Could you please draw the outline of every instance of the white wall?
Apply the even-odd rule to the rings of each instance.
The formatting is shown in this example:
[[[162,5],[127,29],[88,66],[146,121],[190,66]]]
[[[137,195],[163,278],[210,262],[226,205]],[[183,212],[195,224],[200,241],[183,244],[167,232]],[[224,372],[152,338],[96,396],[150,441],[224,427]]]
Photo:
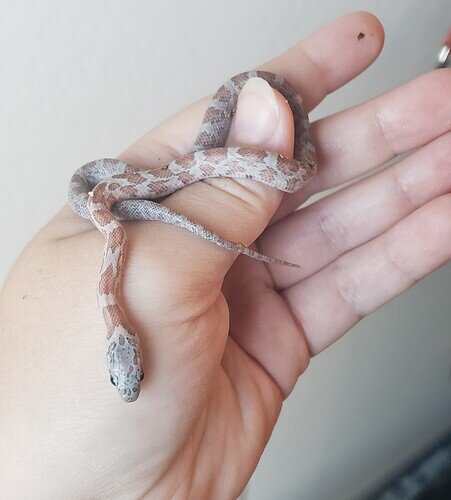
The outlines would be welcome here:
[[[116,155],[142,133],[189,102],[215,89],[226,77],[253,66],[279,53],[325,22],[349,11],[367,9],[378,15],[386,28],[386,45],[380,60],[364,75],[328,99],[314,114],[313,118],[365,100],[430,69],[451,17],[450,0],[309,1],[303,0],[154,1],[92,0],[79,2],[42,0],[0,0],[0,207],[1,237],[0,283],[28,238],[65,202],[67,180],[77,167],[94,158]],[[450,296],[451,270],[449,264],[358,325],[350,334],[315,360],[286,404],[279,423],[251,483],[248,499],[349,499],[383,479],[386,474],[447,429],[451,421],[450,370]]]

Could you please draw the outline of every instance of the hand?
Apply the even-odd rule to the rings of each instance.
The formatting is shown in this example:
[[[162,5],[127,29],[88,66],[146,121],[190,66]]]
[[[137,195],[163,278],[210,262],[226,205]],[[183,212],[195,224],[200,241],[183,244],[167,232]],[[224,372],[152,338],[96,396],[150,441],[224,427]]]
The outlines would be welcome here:
[[[317,176],[300,193],[283,197],[280,192],[256,183],[221,179],[189,186],[166,199],[166,204],[231,240],[250,244],[258,237],[258,251],[303,265],[299,270],[265,265],[223,250],[180,229],[160,223],[128,223],[129,253],[122,294],[128,316],[142,339],[146,376],[138,402],[125,405],[108,380],[105,357],[105,330],[95,297],[104,240],[100,233],[66,207],[32,240],[15,266],[3,290],[0,303],[1,347],[0,476],[5,497],[66,498],[74,497],[235,498],[245,487],[271,434],[283,402],[313,356],[327,347],[366,315],[448,260],[451,253],[450,99],[451,71],[440,69],[369,102],[318,121],[312,127],[320,164]],[[333,91],[360,73],[377,57],[384,39],[380,23],[367,13],[344,16],[262,67],[287,78],[302,94],[308,111]],[[293,118],[282,97],[257,80],[249,83],[240,98],[228,145],[248,144],[288,155],[292,153]],[[189,107],[142,138],[121,155],[121,159],[140,167],[157,167],[190,150],[209,98]],[[311,196],[372,171],[396,155],[416,148],[409,157],[298,211],[293,210]],[[359,31],[368,35],[356,42]]]

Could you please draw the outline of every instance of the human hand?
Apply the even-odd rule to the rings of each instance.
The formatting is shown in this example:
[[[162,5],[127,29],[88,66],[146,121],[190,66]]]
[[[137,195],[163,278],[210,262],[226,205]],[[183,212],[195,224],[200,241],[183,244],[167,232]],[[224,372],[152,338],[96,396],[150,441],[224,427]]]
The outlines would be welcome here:
[[[451,250],[449,150],[451,146],[449,88],[451,84],[450,70],[441,70],[422,77],[372,101],[315,122],[312,129],[319,156],[319,173],[301,192],[283,197],[279,192],[255,183],[221,179],[189,186],[168,198],[164,203],[229,239],[250,244],[260,235],[257,248],[266,254],[302,264],[299,270],[270,266],[236,256],[177,228],[159,223],[128,223],[129,257],[122,287],[126,312],[142,339],[146,376],[138,403],[124,404],[108,381],[104,358],[104,327],[95,297],[104,240],[100,233],[65,207],[33,240],[17,262],[3,290],[0,303],[2,416],[0,426],[2,491],[9,497],[83,497],[234,498],[244,488],[274,427],[282,403],[313,356],[323,350],[363,317],[448,260]],[[382,47],[383,29],[371,15],[350,14],[321,30],[261,68],[285,76],[305,99],[307,111],[370,64]],[[278,96],[276,107],[266,86],[254,82],[241,97],[228,145],[248,144],[290,155],[292,151],[292,118],[284,100]],[[121,159],[140,167],[159,166],[189,150],[209,99],[204,99],[156,128],[122,154]],[[313,195],[369,172],[397,154],[417,148],[415,153],[392,166],[294,213],[294,209]],[[356,43],[359,31],[368,35]]]

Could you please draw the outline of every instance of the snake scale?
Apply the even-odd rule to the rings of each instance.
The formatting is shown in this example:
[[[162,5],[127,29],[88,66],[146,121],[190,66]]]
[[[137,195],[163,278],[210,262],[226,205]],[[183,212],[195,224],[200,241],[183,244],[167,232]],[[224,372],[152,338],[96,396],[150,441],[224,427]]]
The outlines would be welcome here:
[[[198,135],[190,152],[160,168],[147,170],[139,169],[116,159],[103,159],[91,162],[77,170],[71,178],[69,190],[69,203],[76,213],[92,222],[104,235],[106,242],[98,289],[98,301],[107,329],[107,362],[112,384],[116,386],[123,400],[127,402],[135,401],[139,396],[141,382],[144,376],[139,339],[129,322],[121,305],[121,279],[126,259],[126,233],[122,221],[130,220],[161,221],[183,228],[223,248],[234,251],[265,262],[296,266],[287,262],[260,254],[239,243],[230,242],[197,223],[159,203],[163,198],[192,183],[210,178],[220,177],[244,179],[252,179],[288,193],[296,191],[316,172],[315,150],[311,139],[309,119],[302,107],[302,99],[286,80],[272,73],[260,71],[250,71],[231,78],[214,95],[207,109]],[[252,77],[260,77],[281,93],[290,105],[294,119],[295,136],[294,158],[290,159],[275,153],[248,147],[224,147],[240,91],[246,82]]]

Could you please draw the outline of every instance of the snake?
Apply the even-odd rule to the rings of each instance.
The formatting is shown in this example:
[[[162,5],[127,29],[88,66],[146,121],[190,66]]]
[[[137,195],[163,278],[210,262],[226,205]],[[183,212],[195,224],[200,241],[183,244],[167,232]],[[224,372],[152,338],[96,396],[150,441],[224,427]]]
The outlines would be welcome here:
[[[114,158],[105,158],[90,162],[78,169],[71,178],[69,188],[69,204],[78,215],[91,221],[106,239],[97,294],[98,302],[106,328],[107,346],[106,355],[110,381],[117,389],[124,402],[137,401],[144,376],[142,355],[139,338],[126,315],[122,304],[121,285],[127,254],[127,238],[123,221],[161,221],[184,229],[222,248],[268,263],[300,267],[296,264],[262,254],[237,242],[229,241],[196,222],[168,208],[162,203],[166,197],[190,184],[215,178],[251,179],[287,193],[298,191],[314,174],[317,167],[315,149],[311,135],[309,118],[303,108],[302,98],[284,77],[265,71],[249,71],[237,75],[225,82],[213,96],[207,108],[196,139],[189,152],[160,167],[148,169],[138,168]],[[262,78],[285,98],[293,112],[294,128],[294,153],[292,158],[251,147],[224,147],[241,90],[248,80],[255,77]]]

